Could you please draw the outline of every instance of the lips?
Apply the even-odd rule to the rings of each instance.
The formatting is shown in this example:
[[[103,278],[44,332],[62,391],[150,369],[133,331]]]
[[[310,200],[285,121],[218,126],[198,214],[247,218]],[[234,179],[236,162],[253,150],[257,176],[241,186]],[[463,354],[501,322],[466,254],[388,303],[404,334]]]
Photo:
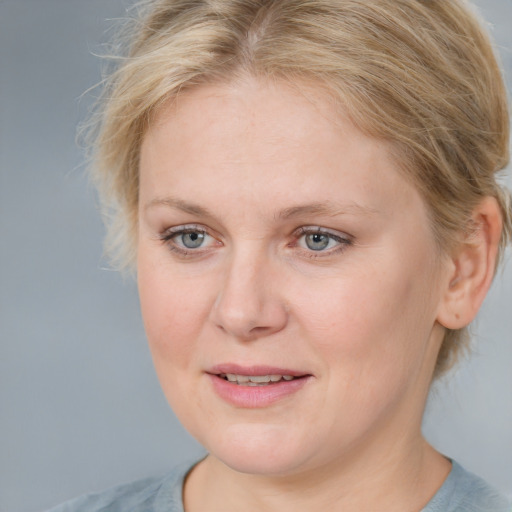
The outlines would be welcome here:
[[[236,364],[220,364],[214,366],[206,372],[210,374],[222,375],[220,374],[229,375],[227,374],[250,376],[257,376],[276,375],[283,376],[285,375],[293,377],[302,377],[310,374],[306,372],[302,372],[298,370],[262,365],[258,365],[244,366]]]
[[[235,383],[239,385],[250,386],[264,386],[273,384],[282,381],[280,380],[289,381],[299,377],[294,377],[290,375],[280,375],[276,374],[260,375],[251,376],[247,375],[239,374],[231,374],[220,374],[219,376],[224,379],[232,383]]]
[[[258,408],[268,406],[280,400],[295,394],[311,379],[312,375],[297,370],[266,366],[243,366],[232,364],[222,364],[214,367],[207,371],[216,394],[225,401],[238,407],[247,408]]]

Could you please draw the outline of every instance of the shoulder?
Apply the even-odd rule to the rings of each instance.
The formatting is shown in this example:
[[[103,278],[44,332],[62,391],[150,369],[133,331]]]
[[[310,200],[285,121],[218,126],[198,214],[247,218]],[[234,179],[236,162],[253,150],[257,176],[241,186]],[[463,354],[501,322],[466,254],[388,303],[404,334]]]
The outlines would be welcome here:
[[[142,512],[183,512],[182,495],[182,490],[184,478],[193,466],[189,463],[178,466],[171,472],[163,476],[153,477],[117,486],[102,492],[88,494],[69,501],[47,511],[48,512],[130,512],[136,510]]]
[[[512,505],[506,497],[481,478],[466,470],[456,462],[454,460],[452,470],[443,485],[422,512],[510,512]]]

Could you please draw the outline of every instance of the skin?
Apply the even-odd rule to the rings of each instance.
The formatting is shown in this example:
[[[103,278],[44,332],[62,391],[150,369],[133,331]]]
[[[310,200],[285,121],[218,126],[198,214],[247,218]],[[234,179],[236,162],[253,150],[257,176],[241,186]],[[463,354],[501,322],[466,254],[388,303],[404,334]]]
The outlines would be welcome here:
[[[423,199],[398,171],[386,143],[365,136],[331,105],[319,90],[304,85],[302,92],[285,84],[246,80],[231,84],[201,86],[181,95],[178,100],[162,109],[144,137],[141,154],[138,253],[138,280],[143,317],[156,370],[166,397],[182,423],[210,453],[188,476],[183,497],[187,511],[292,510],[421,510],[442,484],[451,464],[426,443],[421,434],[421,420],[443,331],[439,318],[451,319],[447,298],[458,265],[437,252]],[[206,371],[220,363],[276,366],[296,369],[311,376],[299,391],[263,408],[235,407],[218,396]],[[300,228],[324,229],[329,245],[325,250],[311,251]],[[185,227],[206,237],[197,249],[184,249],[180,230]]]

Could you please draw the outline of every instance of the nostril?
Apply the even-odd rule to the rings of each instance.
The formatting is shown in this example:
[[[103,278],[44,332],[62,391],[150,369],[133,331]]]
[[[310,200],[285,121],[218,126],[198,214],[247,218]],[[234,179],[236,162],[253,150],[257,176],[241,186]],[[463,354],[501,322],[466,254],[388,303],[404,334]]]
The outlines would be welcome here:
[[[278,330],[276,329],[272,329],[272,327],[259,326],[251,327],[244,328],[240,326],[237,329],[232,326],[230,328],[226,328],[226,326],[221,324],[217,324],[217,328],[227,334],[232,335],[241,340],[247,340],[247,341],[269,335]]]

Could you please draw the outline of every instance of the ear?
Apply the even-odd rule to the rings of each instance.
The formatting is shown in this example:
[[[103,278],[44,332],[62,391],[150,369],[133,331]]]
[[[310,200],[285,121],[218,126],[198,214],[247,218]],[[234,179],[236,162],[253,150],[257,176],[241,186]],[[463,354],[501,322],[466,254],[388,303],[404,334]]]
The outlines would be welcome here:
[[[472,230],[455,250],[450,259],[449,271],[437,318],[438,322],[445,327],[451,329],[459,329],[468,325],[475,317],[491,285],[495,270],[499,243],[502,229],[502,218],[498,202],[492,197],[485,197],[474,210],[472,216]]]

